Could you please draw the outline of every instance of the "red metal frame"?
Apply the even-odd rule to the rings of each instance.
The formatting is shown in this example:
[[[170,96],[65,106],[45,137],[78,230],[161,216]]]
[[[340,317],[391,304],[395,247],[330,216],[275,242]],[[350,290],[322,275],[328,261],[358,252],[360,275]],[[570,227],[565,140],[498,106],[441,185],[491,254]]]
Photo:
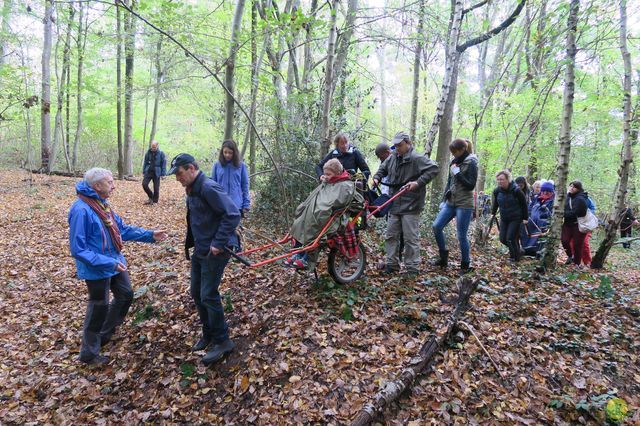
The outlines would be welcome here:
[[[248,259],[241,257],[247,255],[264,251],[280,245],[285,244],[293,240],[293,238],[290,234],[286,234],[283,238],[276,242],[272,242],[262,246],[232,254],[235,257],[241,258],[244,264],[252,268],[260,267],[291,256],[295,254],[312,251],[320,247],[320,242],[322,238],[328,230],[333,221],[344,213],[347,209],[341,209],[332,214],[332,215],[318,235],[310,244],[302,247],[298,247],[290,250],[286,253],[278,256],[253,263],[249,262]],[[367,220],[377,212],[382,209],[408,190],[407,185],[383,204],[374,208],[366,217]],[[355,215],[350,221],[352,223],[356,221],[361,217],[363,212],[372,209],[366,201],[364,210]]]

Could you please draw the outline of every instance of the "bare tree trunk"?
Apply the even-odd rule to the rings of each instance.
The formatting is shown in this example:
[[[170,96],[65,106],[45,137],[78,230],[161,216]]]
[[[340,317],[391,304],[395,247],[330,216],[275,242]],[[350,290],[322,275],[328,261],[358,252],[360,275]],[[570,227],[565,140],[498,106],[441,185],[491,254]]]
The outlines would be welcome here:
[[[71,83],[70,79],[71,77],[70,60],[66,68],[68,68],[65,83],[65,131],[64,150],[65,158],[67,165],[68,172],[74,172],[71,162],[70,147],[71,134],[70,111],[71,107],[70,103],[71,99],[70,95]],[[69,4],[70,11],[70,15],[75,14],[75,9],[73,9],[73,4]],[[70,21],[73,21],[72,17],[70,16]]]
[[[43,20],[44,28],[43,50],[41,63],[42,69],[41,109],[41,168],[43,171],[50,172],[51,141],[51,134],[50,111],[51,104],[50,93],[50,60],[52,44],[52,28],[53,0],[45,0],[45,12]]]
[[[336,40],[337,44],[335,54],[334,77],[332,91],[334,91],[338,81],[341,81],[342,74],[345,66],[352,37],[355,27],[355,21],[357,17],[358,7],[358,0],[349,0],[344,25],[344,30],[340,32],[339,38]]]
[[[136,21],[130,12],[125,17],[124,31],[125,35],[124,49],[125,55],[125,83],[124,95],[125,99],[124,114],[124,175],[129,177],[133,175],[133,102],[133,79],[134,67],[135,41]],[[132,10],[135,8],[135,0],[131,0],[130,6]]]
[[[441,171],[433,181],[431,190],[433,194],[431,198],[431,206],[434,211],[439,203],[448,177],[448,165],[450,157],[449,145],[452,141],[454,108],[457,90],[458,70],[458,66],[455,66],[451,72],[450,81],[450,87],[448,91],[448,96],[439,125],[438,136],[438,144],[437,148],[436,161]]]
[[[33,182],[32,176],[33,164],[32,145],[31,134],[31,123],[30,106],[24,106],[23,111],[25,122],[26,146],[26,151],[27,157],[26,161],[29,172],[29,178],[30,186]],[[20,55],[24,85],[24,96],[26,100],[30,95],[29,82],[27,72],[27,68],[25,60],[25,54],[24,49],[21,49],[21,53]]]
[[[387,133],[387,102],[385,82],[385,57],[384,46],[380,45],[376,50],[376,54],[379,65],[379,74],[380,96],[380,128],[381,142],[387,142],[389,139]]]
[[[325,66],[325,74],[322,116],[322,140],[320,148],[320,158],[324,157],[328,153],[331,143],[330,113],[334,72],[334,63],[336,35],[337,9],[339,0],[332,0],[330,24],[327,45],[327,60]]]
[[[83,75],[83,70],[85,49],[86,37],[85,6],[83,2],[78,2],[79,10],[78,33],[76,38],[77,56],[77,80],[76,78],[77,90],[76,99],[77,103],[76,114],[77,112],[76,131],[74,141],[72,159],[72,171],[77,171],[77,166],[78,150],[83,129],[82,114],[82,97]]]
[[[418,7],[419,8],[418,12],[419,16],[417,34],[418,39],[416,45],[416,49],[413,68],[413,84],[410,123],[409,133],[411,140],[416,141],[417,116],[419,91],[421,60],[423,44],[424,10],[424,0],[420,0]]]
[[[74,12],[73,5],[69,4],[69,20],[65,37],[63,53],[62,70],[60,78],[57,81],[57,106],[55,120],[54,135],[50,163],[50,168],[54,170],[58,144],[61,139],[67,165],[67,171],[71,173],[71,165],[66,146],[65,140],[70,136],[64,132],[64,124],[62,119],[63,105],[67,88],[66,84],[70,70],[70,50],[72,26]],[[56,76],[57,74],[57,65],[56,67]]]
[[[252,103],[250,111],[250,120],[255,122],[256,112],[256,103],[258,92],[258,75],[259,69],[257,51],[256,32],[257,22],[257,11],[255,3],[258,0],[252,0],[251,19],[251,61],[252,65],[251,74],[251,93]],[[247,132],[249,136],[249,170],[251,178],[250,179],[250,186],[255,186],[255,179],[254,175],[256,171],[256,146],[255,135],[248,125]]]
[[[626,0],[620,0],[620,48],[624,66],[623,95],[623,142],[622,161],[618,172],[619,176],[619,181],[616,196],[616,201],[606,226],[605,236],[592,260],[591,268],[602,268],[609,252],[615,241],[618,228],[624,214],[631,164],[633,159],[632,155],[630,131],[631,115],[631,74],[632,74],[630,53],[627,47],[627,13]]]
[[[445,72],[441,91],[441,95],[431,127],[427,135],[425,143],[425,155],[430,156],[433,149],[433,142],[440,126],[440,122],[445,112],[446,104],[449,98],[449,92],[452,86],[452,81],[454,70],[457,70],[459,55],[456,48],[459,38],[460,27],[463,14],[463,0],[451,0],[451,9],[449,39],[447,46]]]
[[[225,85],[229,91],[226,93],[225,112],[225,122],[224,139],[232,139],[233,135],[234,115],[234,99],[233,95],[234,89],[234,77],[235,63],[242,17],[245,3],[245,0],[237,0],[232,25],[232,30],[229,56],[226,61]]]
[[[557,251],[563,222],[565,199],[565,191],[569,167],[571,144],[571,132],[575,86],[576,32],[580,0],[571,0],[567,27],[568,27],[566,43],[567,48],[566,59],[566,71],[563,96],[563,112],[562,123],[559,138],[559,154],[557,170],[556,195],[554,203],[552,224],[547,239],[542,260],[542,266],[546,269],[553,269],[556,264]]]
[[[154,96],[155,94],[151,128],[149,137],[149,141],[148,145],[150,146],[152,141],[154,141],[156,136],[158,115],[159,108],[159,104],[161,93],[161,88],[164,78],[164,74],[161,65],[161,58],[162,38],[161,34],[156,46],[156,59],[155,57],[156,80],[154,90]]]
[[[5,62],[5,55],[7,55],[6,48],[7,39],[10,32],[10,20],[13,0],[4,0],[1,17],[2,17],[2,25],[0,28],[0,67],[1,69]]]
[[[122,58],[122,20],[120,7],[116,7],[117,36],[116,71],[116,109],[117,139],[118,159],[117,163],[118,173],[118,179],[124,179],[124,152],[122,128],[123,127],[122,118],[122,72],[121,68]]]

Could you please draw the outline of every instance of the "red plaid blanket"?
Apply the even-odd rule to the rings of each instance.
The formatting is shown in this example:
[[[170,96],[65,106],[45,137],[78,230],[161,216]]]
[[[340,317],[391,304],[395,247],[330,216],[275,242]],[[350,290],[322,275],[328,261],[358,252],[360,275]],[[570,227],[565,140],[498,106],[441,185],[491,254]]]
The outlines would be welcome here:
[[[358,239],[355,230],[355,222],[349,221],[344,231],[333,236],[328,244],[333,248],[337,248],[343,255],[349,259],[353,258],[357,254],[359,249],[358,244]]]

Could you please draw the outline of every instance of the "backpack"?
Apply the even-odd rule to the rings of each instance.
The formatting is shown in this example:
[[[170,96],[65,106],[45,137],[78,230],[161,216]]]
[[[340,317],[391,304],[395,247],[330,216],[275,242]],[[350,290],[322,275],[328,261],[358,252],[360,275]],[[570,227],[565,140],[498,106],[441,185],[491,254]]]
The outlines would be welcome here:
[[[583,233],[588,233],[594,231],[598,227],[599,223],[597,218],[593,212],[588,208],[585,216],[577,218],[578,223],[579,231]],[[572,201],[569,197],[569,205],[572,210]]]

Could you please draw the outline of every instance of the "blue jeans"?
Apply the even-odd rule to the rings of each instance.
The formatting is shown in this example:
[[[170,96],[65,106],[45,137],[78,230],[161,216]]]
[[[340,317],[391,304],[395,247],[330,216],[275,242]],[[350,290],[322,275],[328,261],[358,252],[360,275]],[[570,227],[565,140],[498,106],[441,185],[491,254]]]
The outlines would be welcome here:
[[[474,209],[472,208],[456,208],[445,203],[432,225],[432,227],[439,250],[446,250],[446,243],[444,233],[444,228],[455,216],[456,220],[456,229],[461,251],[462,263],[470,263],[470,246],[468,238],[468,231]]]
[[[202,325],[203,335],[204,338],[211,341],[215,344],[222,343],[228,339],[228,328],[224,316],[224,312],[219,291],[219,288],[224,270],[229,260],[229,254],[221,254],[214,257],[211,253],[205,257],[193,254],[191,261],[191,281],[190,292],[198,311]]]

